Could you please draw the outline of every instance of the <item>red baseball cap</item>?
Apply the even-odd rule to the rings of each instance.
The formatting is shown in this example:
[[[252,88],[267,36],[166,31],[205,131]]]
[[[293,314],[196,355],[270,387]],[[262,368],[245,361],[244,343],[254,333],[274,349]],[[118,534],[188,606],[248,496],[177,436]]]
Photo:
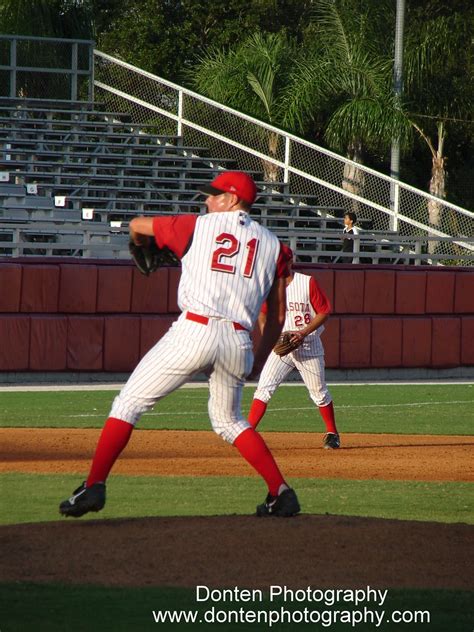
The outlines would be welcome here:
[[[239,171],[225,171],[218,175],[209,185],[205,185],[200,188],[201,192],[208,195],[219,195],[223,193],[233,193],[246,202],[251,205],[255,202],[257,190],[254,180],[246,173]]]

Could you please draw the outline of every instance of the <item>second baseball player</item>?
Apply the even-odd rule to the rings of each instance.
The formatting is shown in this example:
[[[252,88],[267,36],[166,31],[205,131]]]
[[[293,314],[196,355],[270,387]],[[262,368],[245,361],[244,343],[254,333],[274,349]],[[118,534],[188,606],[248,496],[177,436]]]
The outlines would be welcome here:
[[[299,347],[283,357],[271,352],[261,374],[249,414],[248,420],[255,429],[265,413],[269,401],[278,387],[295,367],[301,375],[312,400],[318,408],[326,427],[326,432],[323,442],[324,449],[338,449],[340,445],[340,438],[336,425],[333,401],[325,380],[324,348],[320,336],[324,330],[324,324],[329,317],[331,307],[328,298],[314,277],[293,271],[293,259],[290,263],[290,275],[287,279],[286,310],[286,317],[283,330],[294,332],[301,342]],[[259,316],[259,325],[262,327],[266,319],[265,306]]]

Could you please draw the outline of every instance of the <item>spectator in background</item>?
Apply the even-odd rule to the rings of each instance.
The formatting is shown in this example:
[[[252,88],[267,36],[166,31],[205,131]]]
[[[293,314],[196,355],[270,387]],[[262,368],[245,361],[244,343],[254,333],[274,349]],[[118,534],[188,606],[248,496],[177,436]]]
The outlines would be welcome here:
[[[341,251],[344,253],[354,253],[354,240],[351,236],[359,234],[359,229],[355,225],[357,222],[357,217],[355,213],[347,211],[344,215],[344,225]],[[359,263],[358,248],[356,254],[356,255],[352,257],[352,263]],[[349,257],[342,256],[340,259],[343,263],[351,261]]]

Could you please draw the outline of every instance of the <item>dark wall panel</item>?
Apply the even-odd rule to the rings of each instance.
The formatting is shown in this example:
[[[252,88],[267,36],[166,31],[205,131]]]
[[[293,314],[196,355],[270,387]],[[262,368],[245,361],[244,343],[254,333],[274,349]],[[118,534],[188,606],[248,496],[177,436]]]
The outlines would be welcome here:
[[[395,271],[385,270],[378,270],[375,266],[374,270],[365,270],[364,307],[364,312],[368,314],[393,314],[395,302]]]
[[[0,266],[0,312],[18,312],[20,307],[22,278],[22,265],[2,263]]]
[[[379,368],[386,367],[397,367],[402,365],[402,318],[395,318],[373,317],[372,323],[371,366]]]
[[[102,313],[128,313],[130,310],[131,300],[132,278],[133,271],[132,267],[106,265],[98,266],[97,312]]]
[[[429,367],[431,364],[431,350],[432,322],[430,317],[412,318],[407,317],[402,319],[402,365],[405,367]]]
[[[461,363],[464,365],[474,365],[474,316],[465,316],[461,318]]]
[[[31,316],[30,357],[29,369],[37,371],[54,371],[65,370],[67,365],[66,358],[67,336],[67,317],[63,316],[57,316],[41,315],[39,316]]]
[[[20,371],[27,370],[29,365],[30,329],[30,317],[25,315],[0,315],[0,371]]]
[[[77,370],[102,371],[103,365],[104,318],[91,316],[69,316],[68,320],[67,343],[67,368],[71,370]]]
[[[138,362],[139,356],[140,322],[140,317],[124,316],[106,316],[105,320],[104,343],[104,370],[109,371],[132,371]]]
[[[364,279],[365,275],[363,270],[337,270],[335,273],[335,287],[334,312],[338,314],[343,314],[348,313],[359,314],[363,313],[364,289]]]
[[[474,314],[474,272],[463,272],[458,273],[456,276],[455,293],[455,313],[467,313]]]
[[[461,323],[460,318],[454,317],[433,317],[432,342],[432,367],[453,367],[460,365],[461,351]]]
[[[96,308],[98,271],[96,266],[90,265],[74,265],[64,264],[59,267],[61,272],[60,279],[59,311],[67,313],[96,313]]]
[[[453,312],[454,304],[455,272],[434,272],[427,271],[426,301],[426,314],[436,314],[443,313],[450,314]]]
[[[399,314],[425,314],[426,292],[426,272],[407,272],[401,271],[397,273],[396,284],[395,312]]]
[[[168,268],[161,268],[147,277],[142,274],[135,268],[133,272],[132,307],[131,311],[135,313],[146,313],[163,314],[168,312]]]
[[[58,309],[60,271],[58,265],[25,265],[23,268],[23,278],[21,298],[21,311],[26,312],[49,313],[56,313]]]
[[[341,319],[340,344],[340,366],[343,368],[361,368],[370,366],[371,348],[371,321],[370,317],[347,317]]]

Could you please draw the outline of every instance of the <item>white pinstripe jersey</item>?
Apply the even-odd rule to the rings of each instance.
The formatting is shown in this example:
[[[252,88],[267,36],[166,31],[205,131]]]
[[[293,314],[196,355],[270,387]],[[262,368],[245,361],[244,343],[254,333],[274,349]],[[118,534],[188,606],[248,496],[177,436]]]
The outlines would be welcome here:
[[[276,236],[249,217],[248,213],[241,211],[210,213],[197,218],[191,246],[182,258],[182,274],[178,292],[178,303],[180,308],[206,316],[225,319],[240,323],[245,329],[252,330],[262,304],[269,292],[276,275],[276,266],[280,251],[280,243]]]
[[[286,287],[286,316],[283,328],[284,332],[288,330],[293,331],[304,328],[315,317],[317,313],[311,302],[311,296],[310,285],[312,277],[295,271],[292,282]],[[316,331],[311,333],[308,337],[322,334],[324,330],[324,326],[320,326]],[[318,290],[322,293],[319,287],[318,285]]]

